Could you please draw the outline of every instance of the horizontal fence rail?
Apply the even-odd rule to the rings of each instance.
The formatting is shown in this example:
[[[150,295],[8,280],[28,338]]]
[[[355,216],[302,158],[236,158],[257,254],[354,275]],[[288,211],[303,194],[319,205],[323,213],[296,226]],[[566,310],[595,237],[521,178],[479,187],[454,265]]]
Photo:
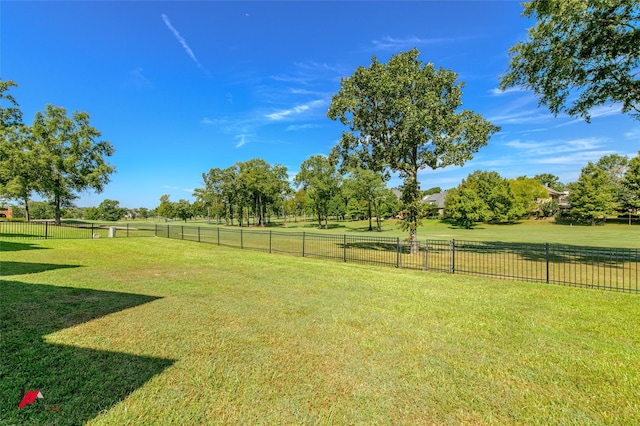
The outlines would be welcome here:
[[[10,221],[0,221],[0,237],[5,238],[30,239],[86,239],[116,237],[120,238],[125,237],[152,237],[156,235],[154,224],[108,224],[92,223],[70,222],[63,222],[59,225],[49,221],[16,222]]]
[[[0,222],[0,238],[70,238],[147,237],[152,236],[192,241],[244,249],[317,258],[331,259],[344,262],[388,266],[400,268],[496,277],[530,281],[589,287],[636,293],[640,293],[640,249],[595,247],[554,244],[513,243],[454,240],[427,240],[412,244],[399,238],[329,234],[306,232],[282,232],[267,230],[151,224],[109,224],[65,223],[59,226],[48,222]]]

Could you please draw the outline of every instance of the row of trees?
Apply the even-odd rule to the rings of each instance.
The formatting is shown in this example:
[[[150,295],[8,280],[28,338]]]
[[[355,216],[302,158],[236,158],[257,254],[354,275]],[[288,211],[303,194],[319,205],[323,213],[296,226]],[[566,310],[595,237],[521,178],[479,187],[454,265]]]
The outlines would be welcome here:
[[[354,218],[369,217],[372,230],[372,218],[378,218],[377,228],[380,229],[379,218],[385,216],[396,215],[399,208],[397,197],[386,187],[382,176],[371,171],[357,168],[350,170],[344,174],[338,169],[336,163],[326,156],[316,155],[304,161],[294,180],[297,191],[292,188],[286,168],[277,164],[272,166],[261,159],[254,159],[244,162],[239,162],[225,169],[213,168],[202,174],[203,186],[193,191],[196,200],[191,211],[191,215],[201,215],[205,210],[208,217],[215,217],[217,224],[223,219],[228,226],[237,223],[241,226],[250,224],[251,219],[256,226],[264,226],[270,222],[272,216],[284,218],[311,215],[317,218],[319,227],[326,226],[330,216],[341,218],[350,217]],[[166,195],[162,197],[157,211],[158,215],[166,217],[180,217]]]
[[[9,198],[22,200],[27,220],[30,220],[29,202],[33,193],[37,193],[43,198],[48,200],[53,207],[56,222],[60,223],[62,209],[72,205],[72,201],[77,198],[77,193],[90,189],[100,192],[109,181],[109,176],[116,170],[105,160],[115,152],[110,142],[100,140],[101,134],[98,130],[90,125],[90,116],[84,112],[74,112],[69,116],[64,108],[47,104],[45,111],[36,113],[32,126],[24,124],[21,110],[17,102],[7,91],[12,87],[18,86],[14,81],[0,81],[0,195]]]
[[[570,192],[568,200],[571,205],[568,215],[578,219],[588,221],[593,225],[598,220],[615,214],[619,215],[637,213],[640,208],[640,150],[637,156],[631,159],[627,157],[614,154],[603,157],[595,163],[589,162],[587,166],[582,169],[579,179],[568,186]]]
[[[115,200],[106,199],[96,207],[81,207],[71,206],[62,208],[62,216],[66,219],[84,219],[100,221],[117,221],[124,218],[129,219],[147,219],[156,215],[156,209],[150,210],[144,207],[134,208],[130,208],[120,207],[119,201]],[[26,211],[29,211],[30,220],[43,220],[55,217],[55,210],[53,204],[47,201],[36,201],[32,200],[28,202],[28,206],[13,206],[13,218],[18,219],[26,219]]]
[[[542,216],[550,216],[560,213],[565,217],[594,224],[613,215],[630,215],[640,210],[640,151],[633,159],[615,154],[604,156],[596,162],[590,162],[582,170],[578,180],[567,185],[560,182],[557,176],[550,174],[542,174],[529,178],[523,176],[516,179],[504,179],[497,172],[476,171],[471,174],[457,187],[448,191],[445,201],[445,217],[460,225],[470,228],[476,222],[507,223],[536,214]],[[567,191],[566,206],[561,206],[557,200],[551,200],[545,186],[558,191]]]
[[[471,174],[456,188],[449,190],[445,199],[445,216],[455,222],[469,228],[476,222],[508,223],[518,219],[532,215],[539,207],[536,201],[549,198],[549,194],[541,182],[537,179],[524,176],[516,179],[504,179],[496,172],[476,171]]]

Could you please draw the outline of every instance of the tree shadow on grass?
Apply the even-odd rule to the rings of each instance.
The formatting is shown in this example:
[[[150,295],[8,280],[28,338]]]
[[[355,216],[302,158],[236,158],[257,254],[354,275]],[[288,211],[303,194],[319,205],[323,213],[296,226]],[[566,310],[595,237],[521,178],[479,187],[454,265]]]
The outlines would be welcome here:
[[[327,229],[333,229],[346,228],[346,226],[342,224],[336,223],[328,223],[327,228],[325,228],[325,225],[323,221],[321,228],[320,226],[319,226],[317,222],[315,223],[308,223],[301,226],[299,227],[306,228],[311,228],[320,231]]]
[[[469,224],[465,225],[465,224],[450,220],[443,220],[440,222],[448,225],[448,229],[463,229],[468,230],[481,229],[485,229],[485,228],[481,222],[473,222]]]
[[[28,250],[32,250],[49,249],[38,245],[30,243],[26,243],[7,241],[0,241],[0,252],[19,251]],[[4,236],[8,234],[3,234]]]
[[[0,280],[0,298],[2,305],[0,312],[0,424],[55,424],[76,425],[83,424],[127,397],[132,392],[173,364],[175,360],[142,356],[47,343],[42,336],[113,313],[156,300],[153,296],[54,286],[42,284],[28,284],[15,281]],[[22,389],[40,391],[44,397],[19,410]]]
[[[368,225],[360,227],[353,227],[348,229],[349,232],[366,233],[368,233],[373,236],[378,233],[377,228],[377,224],[376,226],[375,221],[371,230]]]
[[[20,275],[25,274],[37,273],[51,270],[81,267],[78,265],[69,265],[37,263],[33,263],[8,261],[4,262],[0,262],[0,276]]]

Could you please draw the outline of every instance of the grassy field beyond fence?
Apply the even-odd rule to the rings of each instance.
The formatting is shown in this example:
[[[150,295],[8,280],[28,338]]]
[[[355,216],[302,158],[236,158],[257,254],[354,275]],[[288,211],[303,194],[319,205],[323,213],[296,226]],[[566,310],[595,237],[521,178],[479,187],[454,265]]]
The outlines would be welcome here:
[[[61,227],[47,222],[32,223],[0,222],[0,237],[24,239],[45,238],[94,239],[104,237],[131,237],[152,236],[200,242],[245,249],[337,260],[344,262],[391,266],[399,268],[481,275],[582,286],[638,293],[640,289],[640,249],[634,248],[583,246],[561,244],[519,243],[498,241],[440,240],[422,240],[413,245],[402,238],[359,233],[343,234],[301,231],[297,232],[268,229],[201,226],[176,224],[139,224],[63,223]]]
[[[206,424],[417,424],[538,425],[597,424],[631,425],[640,423],[640,299],[635,295],[463,276],[363,266],[225,248],[214,245],[162,239],[99,239],[87,240],[0,241],[2,316],[0,403],[0,424],[183,425]],[[21,410],[17,408],[22,387],[41,390],[44,398]]]

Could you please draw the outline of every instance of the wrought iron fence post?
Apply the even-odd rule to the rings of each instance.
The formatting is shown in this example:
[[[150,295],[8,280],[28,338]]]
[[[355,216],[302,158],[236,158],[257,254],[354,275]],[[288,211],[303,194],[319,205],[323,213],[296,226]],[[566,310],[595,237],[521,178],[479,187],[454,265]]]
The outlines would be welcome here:
[[[129,237],[129,223],[127,223],[127,228],[126,235],[128,239]]]
[[[549,243],[545,243],[545,251],[546,271],[546,283],[549,283],[550,280],[549,275]]]
[[[450,273],[453,274],[455,273],[455,239],[450,240]]]
[[[424,257],[423,270],[428,270],[428,253],[429,249],[428,244],[428,240],[425,241],[424,252]]]
[[[218,226],[217,231],[217,243],[219,247],[220,245],[220,229]]]
[[[91,239],[93,239],[94,231],[94,225],[95,224],[91,223]]]
[[[185,226],[181,225],[181,240],[185,239],[184,238],[184,227]]]
[[[302,257],[305,257],[305,233],[303,230],[302,235]]]
[[[198,237],[198,242],[202,242],[201,241],[200,226],[197,227]]]
[[[343,237],[343,261],[346,262],[347,262],[346,248],[347,248],[346,241],[346,234],[344,234]]]
[[[241,249],[245,248],[243,246],[243,231],[241,227],[240,232],[240,247]]]
[[[170,228],[168,224],[166,225],[167,227],[167,237],[169,240],[170,236]]]
[[[396,239],[396,268],[400,268],[401,266],[401,256],[400,239],[398,236]]]
[[[45,222],[45,239],[48,239],[48,222]]]
[[[158,235],[158,225],[156,224],[154,224],[154,237],[157,237]]]
[[[272,230],[269,230],[269,253],[272,253]]]

